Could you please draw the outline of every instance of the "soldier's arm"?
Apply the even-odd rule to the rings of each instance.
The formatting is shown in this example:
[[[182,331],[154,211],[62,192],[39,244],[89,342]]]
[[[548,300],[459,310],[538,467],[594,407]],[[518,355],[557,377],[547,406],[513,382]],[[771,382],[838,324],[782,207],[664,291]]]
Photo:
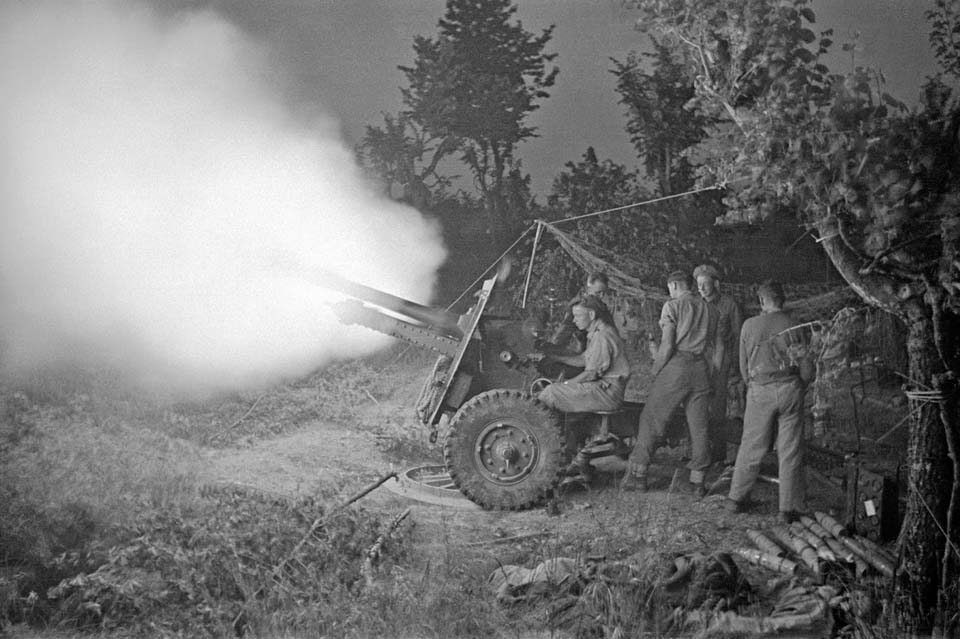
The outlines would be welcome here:
[[[735,351],[738,344],[739,344],[742,325],[744,321],[742,311],[739,304],[732,298],[733,303],[730,318],[730,326],[731,336],[730,343],[734,345]],[[738,368],[730,366],[736,378],[738,372]],[[740,376],[742,380],[746,381],[741,372]],[[735,354],[731,353],[730,356],[735,358]]]
[[[735,299],[731,298],[732,303],[731,305],[732,309],[730,315],[730,328],[734,337],[739,337],[739,336],[743,321],[742,311],[739,304]]]
[[[584,370],[569,380],[570,383],[591,382],[600,379],[609,367],[611,359],[611,344],[599,335],[583,354],[575,357],[582,363],[575,364],[570,362],[563,362],[572,365],[584,366]],[[574,360],[574,356],[567,359]]]
[[[561,354],[548,354],[547,357],[554,361],[556,361],[566,365],[578,367],[585,367],[585,358],[583,353],[578,354],[569,354],[565,355]]]
[[[676,326],[672,324],[664,324],[662,327],[662,335],[659,347],[654,358],[653,371],[654,375],[658,374],[675,352]]]
[[[739,367],[741,378],[745,384],[749,378],[747,373],[748,369],[748,356],[746,343],[744,339],[745,335],[742,329],[741,331],[739,341]]]

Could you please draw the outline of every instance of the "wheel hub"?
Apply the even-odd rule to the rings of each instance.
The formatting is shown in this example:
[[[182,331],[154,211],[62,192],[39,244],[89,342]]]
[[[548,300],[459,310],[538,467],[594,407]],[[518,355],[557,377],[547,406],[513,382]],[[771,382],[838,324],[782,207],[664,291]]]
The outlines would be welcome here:
[[[509,421],[497,421],[487,425],[478,437],[474,455],[476,465],[488,481],[503,484],[511,484],[519,482],[535,468],[538,457],[538,443],[529,431],[520,424]]]

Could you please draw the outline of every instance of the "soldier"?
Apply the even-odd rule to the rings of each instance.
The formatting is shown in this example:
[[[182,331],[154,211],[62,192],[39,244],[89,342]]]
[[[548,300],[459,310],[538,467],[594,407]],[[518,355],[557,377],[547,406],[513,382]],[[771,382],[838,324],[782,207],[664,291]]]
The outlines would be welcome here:
[[[746,497],[757,478],[761,461],[769,449],[776,424],[776,447],[779,465],[779,509],[781,522],[791,523],[802,509],[804,494],[802,463],[802,450],[804,387],[814,377],[814,364],[801,344],[792,344],[786,338],[795,323],[782,309],[785,299],[782,285],[769,279],[757,289],[762,313],[745,321],[739,341],[739,366],[741,375],[748,385],[742,440],[738,451],[729,493],[725,506],[728,511],[736,513],[743,510]]]
[[[717,312],[717,341],[723,350],[723,356],[712,378],[712,397],[710,405],[710,425],[709,438],[713,461],[726,461],[726,444],[725,437],[728,392],[731,372],[735,382],[738,376],[734,363],[736,358],[742,321],[742,313],[736,301],[730,295],[722,295],[719,290],[719,272],[711,265],[704,264],[696,267],[693,274],[700,294]]]
[[[582,372],[568,380],[552,384],[539,393],[538,399],[549,407],[563,413],[579,413],[617,410],[623,403],[626,385],[630,375],[630,368],[623,342],[612,322],[609,311],[596,296],[587,296],[573,303],[572,309],[573,319],[577,328],[587,333],[587,345],[583,353],[570,355],[547,355],[546,357],[571,366],[583,367]],[[567,420],[566,451],[569,457],[573,458],[588,433],[582,420]]]
[[[589,274],[581,293],[567,304],[565,315],[550,341],[546,350],[559,354],[567,354],[582,353],[586,345],[586,337],[583,332],[578,329],[573,320],[572,307],[576,301],[586,296],[596,296],[609,310],[611,293],[609,286],[609,280],[607,274],[599,271]],[[611,324],[616,328],[615,324],[611,320]]]
[[[670,299],[663,305],[660,321],[662,332],[661,342],[654,359],[653,372],[655,376],[639,421],[638,435],[627,472],[621,485],[623,489],[647,491],[646,475],[657,441],[663,437],[666,426],[677,406],[684,402],[692,449],[689,466],[691,490],[698,497],[705,495],[704,474],[710,463],[708,444],[708,414],[711,388],[710,369],[718,364],[717,351],[714,347],[716,332],[716,314],[711,306],[692,291],[692,277],[683,271],[674,271],[668,278],[667,283]]]

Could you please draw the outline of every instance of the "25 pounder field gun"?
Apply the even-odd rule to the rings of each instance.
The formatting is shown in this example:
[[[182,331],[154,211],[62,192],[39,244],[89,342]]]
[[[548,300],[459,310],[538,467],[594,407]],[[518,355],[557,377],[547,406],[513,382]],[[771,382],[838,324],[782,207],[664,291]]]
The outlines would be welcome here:
[[[543,376],[534,357],[536,334],[532,323],[487,311],[498,281],[496,277],[486,280],[476,294],[473,306],[462,315],[422,305],[344,279],[327,277],[322,284],[354,298],[333,305],[337,316],[345,324],[359,324],[440,354],[416,401],[416,415],[430,429],[433,442],[441,425],[445,425],[444,463],[457,488],[471,500],[488,509],[520,510],[536,505],[549,496],[559,484],[564,470],[562,417],[537,400],[534,392],[552,380]],[[615,439],[634,435],[640,405],[633,405],[611,416],[585,415],[580,417],[603,423]]]

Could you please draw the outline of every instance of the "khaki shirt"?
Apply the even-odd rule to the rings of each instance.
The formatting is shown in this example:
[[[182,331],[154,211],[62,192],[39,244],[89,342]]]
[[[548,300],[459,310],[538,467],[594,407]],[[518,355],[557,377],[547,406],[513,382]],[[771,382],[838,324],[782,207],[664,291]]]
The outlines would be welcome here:
[[[625,384],[631,373],[624,343],[615,328],[601,321],[595,321],[593,326],[589,327],[587,333],[587,345],[583,354],[586,370],[592,370],[597,372],[598,376],[607,381],[617,381],[621,384]]]
[[[765,384],[777,381],[785,381],[800,375],[798,369],[790,364],[785,337],[779,333],[796,325],[787,313],[780,311],[773,311],[750,318],[745,321],[742,328],[739,347],[739,364],[742,378],[750,383]]]
[[[711,351],[716,337],[717,323],[717,313],[708,303],[699,296],[688,291],[675,298],[669,299],[663,306],[659,323],[662,329],[672,325],[676,329],[675,347],[677,351],[698,355],[704,355]]]
[[[574,322],[572,309],[576,302],[588,295],[584,286],[577,296],[567,301],[565,314],[550,339],[551,343],[576,353],[585,351],[586,332],[578,330]],[[602,293],[594,295],[606,305],[618,329],[620,323],[617,318],[615,309],[616,297],[613,291],[609,288]]]

